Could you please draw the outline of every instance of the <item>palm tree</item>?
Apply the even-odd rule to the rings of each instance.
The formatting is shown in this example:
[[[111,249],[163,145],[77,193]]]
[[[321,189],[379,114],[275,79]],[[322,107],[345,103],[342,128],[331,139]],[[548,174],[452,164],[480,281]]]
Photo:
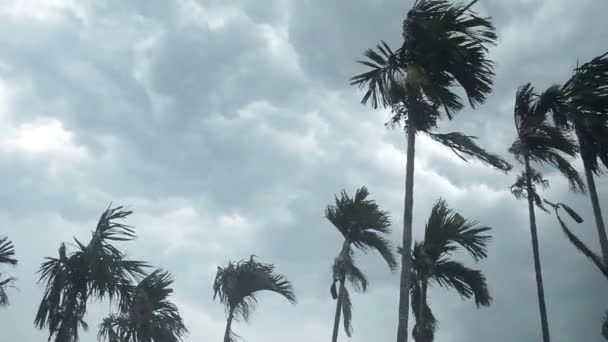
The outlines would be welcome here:
[[[424,240],[415,243],[412,255],[412,271],[411,304],[416,320],[416,324],[413,330],[413,337],[418,342],[432,342],[437,328],[437,322],[427,302],[429,285],[436,284],[442,287],[455,290],[462,298],[467,299],[473,297],[477,306],[489,306],[492,300],[488,288],[485,276],[478,270],[472,269],[457,261],[451,259],[452,254],[462,248],[471,255],[475,262],[487,257],[487,243],[491,240],[491,236],[485,234],[492,229],[486,226],[481,226],[475,221],[468,221],[458,213],[448,208],[447,204],[443,199],[439,199],[433,207],[425,228]]]
[[[461,158],[473,157],[505,171],[511,170],[511,165],[498,156],[487,152],[474,143],[474,137],[458,132],[443,134],[433,132],[443,113],[449,120],[464,107],[464,100],[455,93],[455,86],[461,86],[472,108],[483,103],[490,92],[493,81],[493,63],[488,56],[488,45],[494,45],[497,39],[494,27],[489,18],[480,17],[471,9],[477,0],[467,4],[453,4],[446,0],[416,0],[403,23],[403,45],[395,52],[383,40],[375,50],[369,49],[364,53],[366,60],[359,62],[371,69],[352,78],[350,84],[367,88],[361,102],[365,104],[370,100],[373,108],[390,107],[394,115],[389,123],[396,124],[402,123],[406,126],[407,142],[403,235],[402,243],[404,251],[402,257],[397,342],[407,341],[411,258],[415,139],[416,134],[421,132],[447,146]]]
[[[533,255],[543,339],[544,342],[550,341],[540,260],[534,204],[538,203],[536,190],[533,181],[538,173],[531,166],[531,162],[536,162],[554,167],[568,180],[571,190],[585,192],[585,186],[577,171],[564,156],[575,157],[578,152],[576,143],[563,131],[547,123],[547,114],[558,111],[563,107],[563,99],[558,86],[551,86],[541,94],[537,94],[532,86],[528,83],[517,90],[514,114],[517,138],[509,149],[517,161],[523,164],[525,169],[515,185],[520,189],[514,192],[515,197],[523,195],[528,198],[528,204]]]
[[[133,213],[122,209],[122,205],[114,208],[108,207],[101,215],[91,239],[86,245],[75,239],[76,251],[68,254],[66,245],[62,243],[59,249],[59,256],[55,258],[48,256],[42,264],[38,272],[40,276],[39,282],[43,282],[45,286],[45,292],[39,306],[34,323],[38,329],[49,328],[49,340],[55,336],[55,342],[70,342],[78,340],[78,330],[79,326],[86,330],[88,326],[84,320],[87,302],[91,297],[101,299],[108,298],[112,301],[128,295],[127,290],[132,279],[144,276],[144,268],[149,267],[144,262],[126,259],[126,256],[111,243],[129,241],[135,238],[134,228],[117,222]]]
[[[335,195],[335,205],[328,205],[325,211],[325,216],[342,235],[344,239],[341,249],[333,264],[333,281],[330,289],[333,299],[337,299],[333,332],[332,337],[332,342],[337,342],[341,311],[344,316],[344,329],[349,338],[352,333],[352,305],[349,292],[345,285],[347,279],[355,290],[366,292],[368,280],[364,273],[355,265],[353,247],[365,252],[375,250],[381,255],[392,271],[398,265],[390,242],[384,236],[390,234],[390,219],[388,213],[379,209],[375,201],[368,199],[369,192],[366,186],[356,190],[355,196],[351,198],[343,189],[340,199]],[[336,285],[339,285],[339,290],[336,290]]]
[[[0,264],[5,264],[13,266],[17,265],[18,261],[15,257],[15,252],[14,247],[11,241],[6,237],[0,235]],[[6,292],[7,287],[11,286],[15,279],[14,277],[9,277],[5,279],[2,278],[2,273],[0,273],[0,307],[7,306],[9,303],[8,296]]]
[[[157,269],[140,281],[138,285],[129,287],[128,296],[124,297],[121,304],[120,313],[111,315],[102,321],[98,335],[99,340],[106,339],[110,342],[178,342],[183,340],[188,332],[176,306],[168,299],[174,290],[170,287],[174,281],[169,273],[161,269]]]
[[[227,322],[223,342],[233,342],[238,335],[233,332],[231,328],[233,320],[237,320],[242,319],[246,321],[255,308],[257,303],[257,294],[261,291],[269,291],[274,292],[282,296],[292,303],[296,304],[296,297],[291,284],[285,277],[274,272],[274,265],[261,263],[254,260],[254,255],[252,255],[249,260],[241,260],[235,263],[230,261],[225,268],[218,267],[213,286],[214,294],[214,300],[217,296],[220,302],[224,304],[227,314]]]
[[[608,168],[608,52],[576,68],[572,76],[560,89],[565,99],[565,110],[555,111],[553,119],[557,126],[566,131],[574,130],[577,138],[584,167],[587,184],[594,214],[604,263],[608,266],[608,239],[602,215],[594,179],[594,175],[599,175],[603,173],[601,164]]]

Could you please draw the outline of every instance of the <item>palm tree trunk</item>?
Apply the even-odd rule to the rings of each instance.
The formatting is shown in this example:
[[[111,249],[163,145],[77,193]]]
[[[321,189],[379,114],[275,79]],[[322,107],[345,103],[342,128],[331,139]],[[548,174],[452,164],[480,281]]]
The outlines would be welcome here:
[[[591,200],[597,228],[599,237],[600,244],[604,265],[608,265],[608,237],[605,229],[605,225],[603,219],[599,202],[597,191],[595,184],[593,173],[592,173],[587,161],[583,159],[584,166],[587,183],[589,191],[589,196]]]
[[[533,190],[531,178],[531,170],[529,158],[525,156],[526,181],[528,205],[529,209],[530,228],[533,254],[534,267],[535,271],[540,312],[543,342],[550,342],[547,313],[546,308],[542,275],[540,261],[539,246],[538,242],[536,222],[533,198],[532,194]]]
[[[70,293],[65,307],[65,314],[62,320],[59,328],[56,335],[55,342],[69,342],[72,340],[71,331],[70,327],[71,327],[73,323],[72,320],[75,319],[74,313],[76,305],[77,295]]]
[[[336,305],[336,309],[332,337],[332,342],[337,342],[338,333],[339,331],[339,327],[341,316],[342,302],[345,285],[344,280],[344,278],[340,280],[340,284],[337,301]]]
[[[224,342],[230,342],[231,340],[231,326],[234,316],[234,309],[230,309],[227,320],[227,322],[224,337]]]
[[[411,262],[412,227],[413,205],[414,167],[415,141],[416,129],[411,121],[407,128],[407,143],[406,166],[405,192],[404,207],[404,216],[402,245],[401,262],[402,267],[400,281],[400,288],[399,311],[398,321],[397,342],[407,342],[408,334],[409,297]]]
[[[425,321],[424,323],[424,309],[426,301],[427,285],[427,281],[423,279],[420,283],[420,293],[419,304],[418,321],[417,323],[420,330],[420,332],[422,332],[426,323]],[[422,337],[425,334],[421,334]],[[420,341],[418,342],[422,342],[424,341]]]

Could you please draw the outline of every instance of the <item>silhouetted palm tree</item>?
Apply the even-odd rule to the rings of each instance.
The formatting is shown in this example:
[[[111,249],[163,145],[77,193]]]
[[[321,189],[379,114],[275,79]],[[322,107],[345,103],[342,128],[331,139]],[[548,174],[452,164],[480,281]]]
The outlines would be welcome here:
[[[524,164],[525,169],[522,175],[518,179],[515,185],[519,185],[519,190],[513,193],[517,196],[524,194],[528,200],[528,204],[533,255],[543,339],[544,342],[549,342],[550,340],[540,260],[534,204],[538,203],[536,190],[533,181],[537,172],[532,169],[531,162],[536,162],[554,167],[568,180],[571,190],[584,191],[585,187],[578,173],[571,164],[564,156],[576,157],[578,151],[576,143],[563,131],[547,123],[547,115],[552,112],[558,111],[563,102],[558,86],[552,86],[541,94],[537,94],[532,86],[528,83],[517,90],[514,113],[517,138],[509,149],[519,163]]]
[[[485,276],[478,270],[472,269],[459,262],[452,259],[452,253],[456,252],[462,248],[472,256],[475,262],[487,256],[486,246],[492,237],[485,234],[492,229],[486,226],[480,226],[476,221],[469,221],[449,208],[444,200],[440,199],[433,207],[425,228],[424,240],[415,243],[412,255],[412,277],[413,281],[411,290],[412,308],[416,318],[416,324],[413,330],[413,337],[418,342],[428,342],[433,341],[437,326],[437,322],[427,302],[428,290],[429,285],[434,283],[444,288],[453,289],[464,299],[469,299],[473,297],[477,306],[489,306],[492,300],[488,288]]]
[[[608,52],[593,59],[579,67],[575,68],[573,75],[560,89],[564,104],[560,110],[554,111],[553,119],[557,126],[568,131],[573,130],[576,134],[584,167],[588,188],[596,223],[604,263],[608,266],[608,239],[602,215],[594,179],[594,175],[599,175],[603,172],[601,164],[608,168]]]
[[[13,266],[17,265],[18,261],[15,257],[15,252],[13,244],[7,237],[0,236],[0,265],[6,264]],[[15,279],[14,277],[3,278],[0,272],[0,307],[7,306],[9,303],[8,296],[6,292],[6,289],[11,286]]]
[[[39,282],[43,282],[45,286],[45,292],[40,304],[34,323],[40,330],[47,326],[49,330],[49,341],[55,335],[55,342],[70,342],[78,340],[78,326],[88,329],[84,318],[87,303],[90,298],[103,299],[107,297],[111,301],[127,295],[128,286],[132,279],[144,276],[143,269],[148,266],[144,262],[126,259],[125,255],[111,243],[129,241],[135,238],[135,233],[132,227],[115,222],[130,215],[133,211],[126,211],[120,206],[113,208],[108,207],[102,214],[90,241],[86,245],[75,239],[76,251],[68,255],[65,244],[61,244],[59,250],[59,256],[55,258],[48,257],[39,269],[40,277]]]
[[[453,4],[445,0],[416,0],[403,23],[403,45],[395,52],[383,41],[377,46],[377,50],[369,49],[365,52],[366,60],[360,62],[371,69],[351,79],[351,84],[367,88],[361,103],[366,103],[370,100],[373,108],[390,107],[394,114],[391,120],[392,124],[405,123],[407,138],[404,220],[402,245],[406,252],[402,254],[402,264],[397,341],[402,342],[408,339],[408,322],[412,232],[415,138],[417,133],[422,132],[450,148],[461,158],[466,160],[464,156],[474,157],[503,170],[510,170],[511,166],[499,156],[487,152],[475,144],[472,137],[458,132],[442,134],[432,132],[443,113],[450,120],[464,105],[463,100],[455,92],[455,87],[461,87],[472,107],[484,102],[491,89],[493,81],[493,64],[488,57],[488,46],[495,44],[497,38],[494,27],[489,18],[480,17],[471,9],[477,0],[467,4]]]
[[[270,291],[281,295],[291,302],[295,304],[296,298],[293,288],[289,281],[283,276],[274,272],[274,265],[261,263],[254,260],[253,254],[249,260],[241,260],[235,263],[231,262],[224,268],[218,267],[217,273],[213,284],[214,298],[219,297],[220,302],[225,305],[227,316],[227,322],[224,337],[224,342],[233,342],[237,336],[231,329],[233,320],[237,320],[242,319],[246,321],[255,308],[257,303],[257,294],[261,291]]]
[[[174,290],[170,287],[174,282],[170,273],[157,269],[134,286],[129,286],[128,293],[121,301],[120,313],[111,315],[102,321],[98,335],[99,340],[105,339],[110,342],[178,342],[184,339],[188,332],[176,306],[168,299]]]
[[[364,273],[354,263],[354,247],[364,252],[375,251],[381,255],[391,270],[395,269],[397,264],[393,248],[390,243],[384,236],[390,234],[390,219],[389,214],[379,209],[375,201],[368,199],[369,191],[365,186],[357,190],[353,199],[343,190],[340,197],[335,196],[335,205],[328,205],[325,211],[325,216],[342,235],[344,239],[341,250],[336,258],[332,269],[333,275],[333,280],[330,290],[333,298],[337,299],[332,342],[337,341],[341,312],[344,316],[344,327],[346,334],[350,337],[352,333],[352,305],[349,292],[345,285],[347,279],[354,289],[360,291],[365,291],[368,285],[368,280]],[[335,290],[338,284],[339,289]]]

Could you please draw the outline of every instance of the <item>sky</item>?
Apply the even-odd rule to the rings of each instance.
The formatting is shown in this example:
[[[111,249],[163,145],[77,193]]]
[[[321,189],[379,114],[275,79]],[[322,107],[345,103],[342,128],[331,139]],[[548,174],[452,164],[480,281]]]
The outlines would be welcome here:
[[[332,262],[341,245],[339,232],[324,218],[324,209],[343,188],[350,194],[365,184],[381,208],[391,213],[394,243],[401,241],[406,141],[402,130],[383,127],[391,113],[360,105],[361,91],[350,86],[348,78],[364,70],[357,62],[363,51],[383,39],[395,48],[401,42],[400,25],[412,1],[389,0],[335,0],[326,2],[306,0],[131,0],[3,0],[0,5],[0,231],[14,242],[19,263],[17,268],[3,268],[0,272],[17,277],[17,288],[9,291],[11,306],[0,311],[2,341],[44,341],[48,334],[33,327],[34,316],[43,292],[35,273],[44,257],[56,255],[60,243],[88,239],[101,212],[112,202],[135,211],[125,222],[136,227],[138,240],[120,246],[133,258],[142,259],[171,272],[175,279],[173,296],[190,330],[189,341],[221,341],[226,317],[221,303],[212,300],[212,284],[217,266],[255,254],[262,261],[271,263],[292,282],[299,300],[295,307],[276,295],[264,294],[249,323],[240,322],[232,326],[246,341],[317,341],[330,340],[335,304],[329,293]],[[417,139],[415,165],[414,238],[419,240],[432,205],[440,196],[464,216],[494,228],[488,259],[474,265],[473,260],[458,256],[486,274],[494,301],[491,307],[478,309],[452,292],[436,287],[429,289],[430,304],[440,324],[435,340],[445,342],[486,341],[540,341],[541,335],[528,224],[527,202],[514,199],[508,189],[521,169],[520,165],[508,175],[477,162],[465,163],[437,143],[423,136]],[[516,88],[529,81],[540,89],[567,80],[574,65],[606,52],[608,2],[593,0],[480,0],[474,9],[493,18],[500,39],[489,55],[497,64],[494,91],[483,106],[461,111],[452,122],[441,122],[438,132],[460,131],[479,137],[478,144],[513,161],[506,151],[514,138],[513,105]],[[605,278],[567,242],[553,215],[538,213],[540,248],[552,341],[601,341],[600,324],[608,305]],[[394,340],[396,335],[399,275],[390,272],[377,254],[356,256],[371,281],[367,294],[353,294],[353,342]],[[567,203],[585,218],[584,224],[569,224],[584,241],[600,252],[588,198],[568,192],[566,181],[547,169],[551,188],[543,193],[546,198]],[[91,330],[81,334],[81,342],[95,342],[98,322],[111,310],[107,302],[92,303],[86,318]],[[598,179],[600,203],[608,203],[608,180]]]

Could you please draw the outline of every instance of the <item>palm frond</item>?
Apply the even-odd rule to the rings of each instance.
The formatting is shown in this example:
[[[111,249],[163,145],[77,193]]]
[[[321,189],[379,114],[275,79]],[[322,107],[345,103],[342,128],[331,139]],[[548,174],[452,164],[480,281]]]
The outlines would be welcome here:
[[[468,163],[467,157],[471,157],[479,160],[502,171],[510,171],[513,166],[498,155],[488,152],[473,142],[478,137],[468,136],[459,132],[453,132],[445,134],[434,133],[426,132],[433,140],[437,141],[451,149],[459,158]]]
[[[296,303],[296,297],[291,284],[285,277],[274,272],[274,265],[261,263],[254,260],[254,256],[251,256],[249,260],[242,260],[235,263],[230,261],[225,268],[219,267],[213,284],[214,298],[218,297],[221,303],[225,305],[227,312],[233,312],[235,319],[241,318],[247,321],[250,314],[255,308],[257,302],[256,293],[262,291],[270,291],[279,294],[292,303]]]
[[[605,315],[602,323],[601,332],[603,337],[607,340],[608,340],[608,310]]]
[[[370,230],[386,234],[390,234],[390,216],[387,212],[380,210],[378,204],[373,200],[368,198],[369,194],[367,187],[363,186],[355,191],[355,196],[351,198],[343,189],[340,196],[335,196],[335,205],[330,205],[326,207],[325,214],[326,218],[349,240],[356,240],[356,236],[366,230]]]
[[[355,264],[352,251],[351,249],[349,253],[342,253],[334,260],[334,264],[332,268],[334,284],[339,281],[348,280],[352,285],[355,290],[363,292],[367,291],[368,281],[367,277]],[[334,298],[335,300],[337,297],[337,292]],[[334,292],[335,290],[335,284],[334,286]]]
[[[352,324],[352,304],[350,294],[346,288],[344,288],[342,294],[342,307],[343,323],[345,332],[348,337],[352,337],[352,331],[353,333]]]
[[[474,2],[467,5],[461,4],[453,4],[444,0],[423,0],[417,2],[409,12],[403,23],[403,33],[404,41],[401,51],[401,58],[406,65],[414,65],[425,74],[429,84],[435,84],[436,89],[447,90],[451,85],[458,84],[463,88],[472,107],[485,101],[486,96],[490,93],[493,80],[493,62],[488,59],[488,52],[487,45],[494,45],[497,38],[494,27],[489,19],[478,16],[471,7]],[[454,96],[448,96],[449,101],[440,101],[442,106],[458,102]],[[437,92],[426,92],[430,98],[436,98]],[[455,110],[462,106],[451,106]]]
[[[543,201],[541,197],[536,190],[536,187],[539,186],[544,189],[546,189],[550,186],[548,180],[544,179],[541,173],[531,167],[531,176],[532,186],[531,193],[533,197],[534,204],[540,209],[548,213],[548,209],[543,205]],[[526,181],[526,174],[524,170],[517,178],[514,184],[510,188],[511,193],[518,199],[524,198],[528,198],[528,192]]]
[[[7,264],[12,266],[17,265],[18,261],[15,257],[15,251],[13,243],[4,236],[0,236],[0,264]]]
[[[518,137],[509,150],[520,163],[524,163],[526,158],[532,161],[552,166],[556,169],[565,177],[572,191],[585,192],[585,185],[577,170],[565,156],[573,158],[578,154],[578,146],[566,131],[548,124],[546,120],[547,112],[563,105],[555,102],[561,101],[561,95],[556,95],[554,86],[539,96],[529,83],[517,89],[514,116]]]
[[[563,203],[559,203],[555,204],[545,199],[545,203],[552,207],[554,210],[563,232],[571,243],[583,254],[596,265],[606,278],[608,279],[608,267],[602,262],[602,258],[597,254],[595,253],[581,240],[570,230],[562,219],[559,214],[559,209],[563,209],[578,223],[582,223],[583,221],[582,217],[571,208]]]
[[[477,306],[489,306],[492,300],[489,291],[485,276],[478,270],[470,269],[459,262],[443,259],[437,262],[435,272],[431,279],[437,282],[441,287],[454,288],[463,298],[467,299],[474,297]]]
[[[100,327],[99,338],[106,338],[111,342],[113,338],[128,341],[129,337],[136,341],[157,341],[178,342],[184,339],[188,332],[176,305],[171,302],[169,298],[173,291],[170,287],[173,283],[173,279],[169,273],[161,269],[157,269],[141,280],[136,286],[132,286],[131,297],[126,306],[122,306],[120,313],[111,315],[105,319]]]
[[[362,104],[365,104],[371,99],[372,108],[385,107],[391,103],[387,95],[387,90],[394,79],[399,78],[404,71],[404,66],[399,60],[399,53],[393,52],[386,42],[382,41],[376,47],[376,49],[367,49],[364,53],[365,59],[357,62],[369,68],[369,70],[361,74],[352,77],[349,84],[358,86],[360,88],[367,88],[361,101]]]
[[[457,245],[463,247],[473,257],[475,261],[487,257],[487,246],[492,236],[484,234],[491,230],[491,227],[481,225],[476,221],[469,221],[453,210],[448,207],[445,200],[439,199],[434,205],[426,225],[424,243],[425,249],[431,256],[434,260],[438,260],[441,255],[455,250]]]

